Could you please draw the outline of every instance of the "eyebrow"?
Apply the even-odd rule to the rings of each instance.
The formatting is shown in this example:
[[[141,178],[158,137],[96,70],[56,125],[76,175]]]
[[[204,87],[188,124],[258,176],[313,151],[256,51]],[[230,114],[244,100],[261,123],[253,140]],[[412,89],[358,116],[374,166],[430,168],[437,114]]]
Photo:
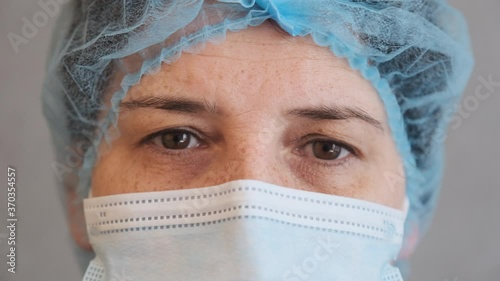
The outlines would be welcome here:
[[[146,97],[129,101],[122,101],[120,107],[125,109],[148,108],[159,109],[163,110],[194,114],[199,113],[208,113],[220,117],[224,117],[228,115],[216,104],[205,100],[199,101],[181,97]],[[318,106],[298,108],[286,111],[285,114],[289,116],[294,116],[314,120],[346,120],[354,118],[368,123],[383,131],[382,123],[371,116],[363,110],[357,107],[340,107],[334,106],[320,105]]]
[[[383,127],[381,122],[372,117],[367,113],[363,110],[357,107],[339,107],[335,106],[319,105],[321,106],[299,108],[290,110],[286,114],[310,119],[315,120],[346,120],[354,118],[364,121],[371,125],[372,125],[381,130],[384,131]]]
[[[180,97],[147,97],[145,98],[138,99],[130,101],[121,102],[120,107],[127,109],[144,108],[151,108],[164,110],[169,111],[174,111],[186,113],[197,113],[206,112],[210,114],[222,117],[226,115],[217,105],[206,100],[198,101]]]

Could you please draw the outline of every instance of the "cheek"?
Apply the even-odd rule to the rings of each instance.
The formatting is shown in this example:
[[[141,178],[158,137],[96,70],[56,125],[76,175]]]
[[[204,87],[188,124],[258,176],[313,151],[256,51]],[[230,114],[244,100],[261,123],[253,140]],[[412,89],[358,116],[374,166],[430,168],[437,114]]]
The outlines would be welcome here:
[[[386,166],[385,168],[377,167],[370,169],[370,182],[365,182],[366,186],[371,186],[366,191],[367,200],[379,203],[396,209],[401,208],[404,200],[405,188],[405,182],[404,175],[399,174],[397,166]]]
[[[168,190],[179,189],[196,186],[194,182],[201,174],[205,174],[210,160],[208,157],[202,156],[196,158],[196,161],[183,161],[167,160],[170,158],[160,155],[156,155],[149,152],[130,149],[125,145],[118,144],[113,145],[111,149],[102,155],[94,167],[92,178],[92,184],[93,196],[100,196],[124,193]]]
[[[92,175],[92,192],[94,197],[139,191],[137,187],[139,183],[144,181],[144,178],[141,176],[145,170],[142,163],[136,159],[128,157],[122,153],[120,153],[120,150],[113,147],[110,152],[100,156],[98,162],[95,164]]]
[[[310,184],[317,187],[317,191],[342,196],[355,198],[380,204],[395,208],[402,208],[405,194],[406,180],[399,156],[396,152],[394,148],[388,147],[385,150],[382,144],[378,153],[373,155],[379,155],[365,161],[358,160],[355,164],[350,164],[341,169],[334,169],[330,173],[315,171],[310,171],[298,168],[297,169],[303,172],[303,177],[308,178],[314,177]]]
[[[369,200],[373,198],[372,194],[374,189],[376,189],[376,179],[370,172],[369,167],[359,159],[352,156],[352,159],[341,165],[337,166],[326,167],[314,165],[308,163],[302,159],[297,159],[290,161],[290,169],[296,177],[302,180],[304,189],[316,192],[354,198]]]
[[[403,204],[406,186],[406,179],[401,160],[394,147],[389,147],[385,149],[386,153],[382,154],[373,161],[377,161],[372,165],[370,165],[370,171],[371,177],[374,181],[371,185],[373,186],[372,190],[377,191],[371,196],[376,200],[375,201],[394,208],[401,208]]]

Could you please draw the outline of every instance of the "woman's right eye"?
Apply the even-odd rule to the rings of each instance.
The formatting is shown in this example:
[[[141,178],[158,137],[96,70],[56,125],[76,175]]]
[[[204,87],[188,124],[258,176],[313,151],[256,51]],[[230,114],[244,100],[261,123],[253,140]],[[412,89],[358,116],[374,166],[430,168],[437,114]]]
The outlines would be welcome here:
[[[173,130],[168,130],[157,133],[153,139],[153,143],[158,146],[166,149],[173,150],[181,150],[189,148],[197,147],[201,145],[200,141],[197,136],[193,133],[186,130],[175,129]]]

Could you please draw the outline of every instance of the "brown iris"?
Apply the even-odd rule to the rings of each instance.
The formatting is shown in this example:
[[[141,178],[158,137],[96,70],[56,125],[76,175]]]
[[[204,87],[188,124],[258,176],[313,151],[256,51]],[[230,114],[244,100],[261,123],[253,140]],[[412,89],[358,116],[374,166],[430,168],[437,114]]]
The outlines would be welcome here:
[[[342,151],[342,147],[330,141],[315,141],[312,145],[314,156],[320,159],[329,160],[333,160],[338,158]]]
[[[176,131],[172,132],[165,133],[161,136],[161,140],[162,144],[165,148],[172,149],[183,149],[187,148],[190,142],[191,138],[191,134],[186,132],[179,131]]]

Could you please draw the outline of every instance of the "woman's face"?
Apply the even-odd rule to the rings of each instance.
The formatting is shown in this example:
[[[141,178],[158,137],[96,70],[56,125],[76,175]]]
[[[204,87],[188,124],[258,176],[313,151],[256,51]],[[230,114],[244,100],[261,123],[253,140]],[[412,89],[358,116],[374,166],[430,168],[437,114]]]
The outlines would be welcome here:
[[[239,179],[254,179],[292,188],[351,197],[374,202],[395,208],[403,208],[405,184],[401,161],[394,145],[383,105],[371,84],[350,68],[347,62],[334,56],[327,48],[319,47],[309,38],[296,38],[280,33],[271,24],[265,24],[228,35],[220,45],[209,45],[198,54],[183,54],[180,59],[171,65],[163,64],[159,72],[143,77],[137,85],[131,88],[121,104],[118,125],[119,137],[109,145],[103,142],[99,149],[100,156],[94,168],[92,178],[93,197],[123,193],[181,189],[216,185]]]

